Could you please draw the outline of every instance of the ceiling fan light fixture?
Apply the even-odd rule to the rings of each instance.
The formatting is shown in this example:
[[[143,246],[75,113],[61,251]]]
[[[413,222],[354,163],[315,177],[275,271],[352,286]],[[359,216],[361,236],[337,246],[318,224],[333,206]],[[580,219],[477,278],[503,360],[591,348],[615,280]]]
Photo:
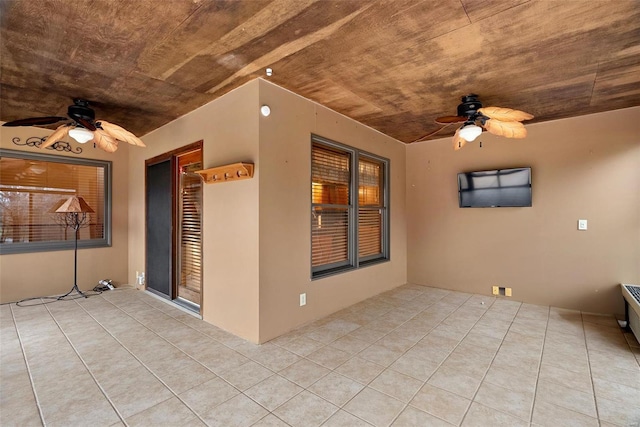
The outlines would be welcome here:
[[[474,124],[466,124],[459,130],[459,136],[463,139],[470,142],[475,140],[479,136],[481,135],[482,131],[481,127]]]
[[[79,143],[83,144],[95,138],[93,132],[83,127],[78,126],[68,131],[69,136],[71,137]]]

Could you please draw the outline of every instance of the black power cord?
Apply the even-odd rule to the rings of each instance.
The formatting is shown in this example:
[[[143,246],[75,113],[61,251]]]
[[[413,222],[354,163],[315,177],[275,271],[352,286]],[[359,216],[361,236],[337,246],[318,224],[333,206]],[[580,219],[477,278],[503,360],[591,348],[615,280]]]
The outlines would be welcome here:
[[[69,301],[81,298],[87,298],[91,296],[95,296],[100,295],[103,291],[98,291],[94,287],[93,293],[83,292],[84,296],[80,295],[76,296],[62,295],[64,296],[46,296],[27,298],[16,302],[16,306],[21,307],[28,307],[48,304],[53,303],[59,301]],[[51,300],[51,301],[29,304],[25,304],[23,303],[36,300]]]

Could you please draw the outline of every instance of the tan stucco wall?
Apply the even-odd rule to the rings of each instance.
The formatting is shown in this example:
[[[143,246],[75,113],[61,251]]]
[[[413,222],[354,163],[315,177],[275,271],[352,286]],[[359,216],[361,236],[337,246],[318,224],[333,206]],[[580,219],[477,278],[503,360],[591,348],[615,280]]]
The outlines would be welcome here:
[[[49,135],[52,131],[46,129],[30,127],[18,127],[14,128],[0,127],[0,147],[6,149],[79,158],[106,160],[112,161],[112,246],[103,248],[79,248],[78,253],[78,285],[81,290],[93,289],[100,279],[110,278],[117,284],[127,284],[128,226],[127,222],[128,200],[128,146],[121,146],[114,154],[107,153],[88,144],[81,145],[69,138],[63,140],[82,148],[83,152],[79,155],[13,144],[12,139],[17,136],[23,143],[31,136],[41,137]],[[74,270],[74,255],[72,250],[68,250],[19,254],[1,254],[0,259],[0,302],[4,303],[32,297],[53,295],[67,292],[73,286]]]
[[[483,141],[483,149],[475,142],[455,153],[449,138],[408,145],[407,152],[408,281],[416,283],[482,294],[490,294],[492,285],[512,287],[514,300],[603,313],[622,313],[623,305],[618,284],[622,282],[640,283],[640,107],[528,125],[528,137],[523,140],[509,140],[485,133],[478,139]],[[514,167],[531,166],[532,172],[533,208],[460,209],[458,205],[457,172]],[[577,231],[577,219],[588,219],[588,231]]]
[[[258,158],[258,81],[252,81],[216,100],[158,129],[142,138],[148,146],[144,152],[131,151],[130,163],[129,258],[129,279],[133,284],[136,271],[143,271],[145,264],[145,160],[203,139],[203,162],[205,168],[243,161],[256,163],[256,171],[253,179],[226,183],[205,185],[203,192],[203,319],[244,338],[257,342],[258,338],[258,187],[260,179],[260,168]]]
[[[260,105],[268,105],[272,108],[270,117],[260,117],[260,270],[260,342],[267,341],[299,325],[331,313],[384,291],[406,283],[405,158],[405,146],[401,143],[335,112],[266,81],[260,80]],[[391,182],[391,261],[311,281],[310,246],[311,211],[310,203],[311,133],[390,159]],[[300,293],[307,293],[307,306],[299,307]]]

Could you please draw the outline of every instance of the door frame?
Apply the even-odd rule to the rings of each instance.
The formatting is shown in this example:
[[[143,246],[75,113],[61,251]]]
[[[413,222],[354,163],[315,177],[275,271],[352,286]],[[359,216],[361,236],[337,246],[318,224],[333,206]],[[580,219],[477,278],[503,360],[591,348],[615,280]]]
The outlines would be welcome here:
[[[198,150],[203,151],[203,139],[161,154],[145,160],[145,210],[144,214],[145,222],[144,232],[145,252],[145,271],[148,271],[148,262],[147,258],[148,252],[146,247],[147,237],[147,229],[146,222],[148,213],[147,198],[148,185],[147,168],[161,162],[170,161],[171,177],[171,203],[172,207],[171,220],[171,238],[172,246],[171,250],[170,281],[170,295],[166,296],[158,292],[153,293],[171,301],[175,301],[178,296],[178,280],[177,261],[178,243],[177,205],[178,201],[177,194],[179,175],[177,157],[185,154],[189,152]],[[202,313],[203,290],[201,286],[200,299],[200,315]]]

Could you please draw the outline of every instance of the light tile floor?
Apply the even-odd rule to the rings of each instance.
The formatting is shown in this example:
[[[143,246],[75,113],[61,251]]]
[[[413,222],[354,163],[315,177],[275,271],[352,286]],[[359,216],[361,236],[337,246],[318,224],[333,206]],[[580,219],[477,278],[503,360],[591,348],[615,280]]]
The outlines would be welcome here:
[[[0,422],[1,426],[123,426],[349,426],[504,426],[537,425],[560,426],[640,426],[640,346],[633,336],[620,330],[614,318],[408,284],[360,303],[257,347],[137,290],[116,290],[94,297],[30,307],[1,305]]]

